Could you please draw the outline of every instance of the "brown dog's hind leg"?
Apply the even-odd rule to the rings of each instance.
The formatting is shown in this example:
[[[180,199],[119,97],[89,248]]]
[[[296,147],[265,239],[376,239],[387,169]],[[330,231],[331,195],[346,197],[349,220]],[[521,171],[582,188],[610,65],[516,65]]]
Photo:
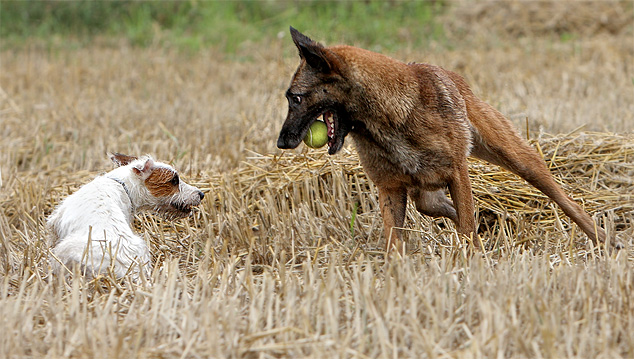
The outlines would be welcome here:
[[[457,213],[453,203],[445,194],[444,188],[436,191],[427,191],[416,188],[416,189],[409,189],[409,195],[415,203],[416,208],[421,214],[433,217],[446,217],[455,222],[457,221]]]
[[[404,222],[407,199],[407,190],[403,187],[378,187],[379,193],[379,200],[384,228],[384,233],[386,241],[386,252],[390,252],[395,249],[400,253],[403,254],[404,250],[401,243],[401,238],[399,230],[393,227],[402,227]]]
[[[477,142],[472,155],[507,169],[523,178],[529,183],[549,197],[560,206],[564,213],[574,221],[587,235],[595,244],[603,244],[606,240],[606,235],[602,228],[595,224],[594,220],[585,212],[581,206],[569,197],[555,180],[550,172],[543,159],[535,149],[515,134],[514,147],[507,148],[491,141],[487,146]]]

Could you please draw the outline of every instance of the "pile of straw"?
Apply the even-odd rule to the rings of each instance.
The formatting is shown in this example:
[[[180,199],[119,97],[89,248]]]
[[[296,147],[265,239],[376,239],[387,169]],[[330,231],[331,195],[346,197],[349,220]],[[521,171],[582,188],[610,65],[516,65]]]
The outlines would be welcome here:
[[[211,191],[217,210],[245,217],[244,222],[259,228],[265,216],[265,223],[277,222],[270,212],[276,212],[275,216],[285,212],[306,211],[302,220],[309,216],[322,220],[321,225],[347,227],[346,219],[351,220],[350,211],[359,209],[365,215],[380,218],[376,189],[366,176],[355,152],[347,148],[336,156],[328,156],[324,150],[306,150],[301,153],[287,152],[274,155],[251,155],[240,169],[228,175],[217,175],[199,185]],[[634,136],[602,133],[584,133],[555,136],[543,135],[532,143],[541,153],[554,176],[567,192],[612,233],[617,232],[620,237],[631,238],[634,215]],[[473,159],[469,168],[479,217],[480,231],[494,230],[495,234],[505,222],[511,221],[515,227],[504,229],[514,241],[525,242],[519,238],[539,239],[545,233],[555,233],[563,230],[570,231],[572,227],[569,220],[551,200],[517,176],[496,166]],[[417,214],[411,204],[408,210],[408,224],[429,235],[435,235],[428,222],[417,228],[417,222],[430,220]],[[374,240],[379,240],[376,220],[368,220]],[[344,229],[339,235],[346,236]],[[574,233],[582,235],[578,229]],[[271,228],[266,233],[271,234]]]

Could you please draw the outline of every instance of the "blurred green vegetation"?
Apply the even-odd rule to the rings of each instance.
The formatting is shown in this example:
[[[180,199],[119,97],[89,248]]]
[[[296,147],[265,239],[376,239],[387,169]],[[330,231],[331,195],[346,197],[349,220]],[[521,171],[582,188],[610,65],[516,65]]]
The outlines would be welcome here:
[[[443,41],[442,25],[435,19],[445,8],[443,1],[203,1],[25,1],[0,0],[0,45],[3,49],[37,43],[53,47],[81,46],[98,39],[102,43],[123,38],[136,46],[147,46],[156,45],[196,51],[204,47],[216,47],[227,53],[235,53],[245,44],[269,41],[282,33],[287,34],[290,25],[318,40],[333,43],[347,42],[376,50],[393,49],[409,46],[426,46],[431,41]]]

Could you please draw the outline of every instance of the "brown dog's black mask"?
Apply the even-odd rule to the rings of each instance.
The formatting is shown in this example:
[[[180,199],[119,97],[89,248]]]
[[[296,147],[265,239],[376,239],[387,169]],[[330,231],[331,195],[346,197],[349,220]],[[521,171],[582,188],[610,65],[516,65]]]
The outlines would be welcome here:
[[[282,127],[276,146],[281,149],[289,149],[296,148],[304,138],[311,124],[319,117],[325,114],[333,120],[327,123],[329,136],[328,145],[328,153],[332,155],[339,151],[343,146],[345,138],[352,128],[351,118],[341,94],[347,92],[345,82],[339,73],[340,67],[340,59],[332,52],[291,27],[290,30],[292,38],[299,51],[299,55],[302,60],[292,80],[286,95],[289,104],[287,117]]]

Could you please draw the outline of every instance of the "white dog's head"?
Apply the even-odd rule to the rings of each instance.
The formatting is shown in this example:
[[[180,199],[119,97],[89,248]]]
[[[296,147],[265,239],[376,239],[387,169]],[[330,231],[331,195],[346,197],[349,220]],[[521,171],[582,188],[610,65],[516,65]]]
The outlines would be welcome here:
[[[109,173],[108,176],[116,180],[122,181],[127,191],[133,206],[137,210],[150,210],[170,218],[187,217],[191,212],[193,207],[199,205],[204,196],[203,192],[181,180],[176,170],[171,165],[155,161],[150,156],[136,157],[115,153],[110,155],[111,160],[119,167]]]

